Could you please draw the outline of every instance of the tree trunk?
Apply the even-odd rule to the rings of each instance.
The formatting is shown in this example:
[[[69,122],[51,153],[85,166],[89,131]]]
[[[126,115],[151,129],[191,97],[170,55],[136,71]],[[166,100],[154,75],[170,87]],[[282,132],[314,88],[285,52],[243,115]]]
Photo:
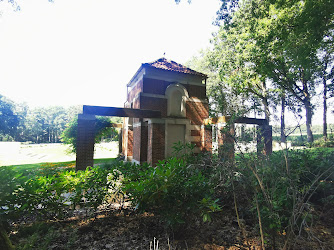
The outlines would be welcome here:
[[[269,124],[270,116],[270,112],[269,107],[268,100],[266,97],[262,99],[262,102],[264,106],[265,116],[265,118],[268,122]]]
[[[280,127],[281,133],[281,142],[286,143],[285,128],[285,110],[286,104],[285,95],[284,91],[283,91],[281,99],[281,109],[282,107],[281,114],[281,129]]]
[[[310,143],[314,142],[313,141],[312,124],[312,107],[309,98],[306,98],[305,103],[306,115],[306,119],[307,137],[307,141]]]
[[[312,123],[312,115],[313,110],[312,107],[310,94],[308,90],[307,80],[302,79],[303,88],[303,92],[304,98],[303,103],[305,107],[306,111],[306,119],[307,137],[307,142],[311,143],[313,142]],[[303,76],[303,73],[302,74]]]
[[[262,85],[262,96],[263,96],[262,101],[264,108],[265,114],[265,118],[267,121],[269,125],[270,117],[270,113],[268,99],[268,95],[266,85],[266,84],[263,80]]]
[[[327,139],[327,81],[325,75],[323,77],[323,137],[326,142]]]

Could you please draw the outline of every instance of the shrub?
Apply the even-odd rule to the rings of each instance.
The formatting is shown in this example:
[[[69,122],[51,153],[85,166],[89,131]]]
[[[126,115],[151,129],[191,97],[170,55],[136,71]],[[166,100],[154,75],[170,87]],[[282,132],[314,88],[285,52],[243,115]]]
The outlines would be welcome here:
[[[175,158],[171,158],[167,160],[159,162],[155,168],[148,168],[140,173],[137,180],[133,179],[125,182],[125,191],[138,211],[143,212],[151,212],[159,216],[170,226],[176,228],[190,219],[194,216],[198,215],[202,215],[204,220],[210,220],[209,213],[218,209],[217,200],[211,200],[212,191],[207,178],[196,168],[188,164],[181,159]]]
[[[47,217],[52,217],[63,218],[70,210],[74,210],[78,206],[94,211],[106,200],[114,183],[107,180],[110,170],[102,167],[95,167],[93,168],[88,168],[84,171],[80,171],[76,172],[72,170],[54,171],[55,170],[48,171],[46,175],[42,175],[40,171],[36,171],[36,175],[30,178],[25,177],[14,171],[8,171],[9,174],[3,178],[9,182],[2,186],[4,191],[0,193],[1,202],[0,205],[0,212],[8,218],[20,216],[27,214],[37,215]],[[1,167],[1,172],[6,168]]]
[[[316,197],[322,189],[323,183],[332,183],[324,181],[333,179],[332,173],[334,169],[334,154],[332,149],[320,148],[307,150],[285,151],[274,152],[269,158],[259,158],[254,154],[248,154],[247,157],[240,157],[235,170],[240,173],[241,178],[235,178],[235,183],[249,195],[249,201],[250,211],[256,219],[260,214],[263,233],[270,236],[274,245],[275,243],[275,237],[282,233],[287,234],[287,241],[300,233],[304,229],[310,226],[310,222],[314,205],[311,201],[317,201]],[[327,184],[326,188],[329,188]]]

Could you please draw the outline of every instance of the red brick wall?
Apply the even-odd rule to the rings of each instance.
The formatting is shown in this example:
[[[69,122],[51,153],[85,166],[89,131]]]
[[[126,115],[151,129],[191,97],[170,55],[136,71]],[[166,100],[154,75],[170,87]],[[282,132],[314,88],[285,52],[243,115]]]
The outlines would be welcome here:
[[[135,97],[136,97],[138,93],[143,91],[143,80],[141,79],[127,94],[127,100],[128,102],[132,102]]]
[[[154,79],[148,78],[144,78],[143,81],[143,92],[146,93],[162,95],[165,95],[166,88],[169,87],[167,86],[173,83],[167,81]]]
[[[204,152],[212,152],[212,129],[213,128],[204,126],[201,130],[201,151]]]
[[[208,105],[207,103],[197,102],[187,101],[186,104],[186,118],[191,120],[191,123],[197,125],[202,125],[204,119],[208,118]]]
[[[197,85],[193,85],[187,84],[188,85],[184,85],[188,91],[189,97],[195,97],[201,99],[206,99],[206,85],[201,86]]]
[[[133,131],[129,129],[128,132],[128,139],[127,152],[127,156],[133,156]]]
[[[141,126],[137,126],[133,128],[133,138],[135,138],[135,140],[133,142],[133,159],[138,161],[142,163],[143,162],[147,161],[147,157],[148,137],[148,133],[147,128],[148,130],[147,124],[143,123],[142,124]]]
[[[162,118],[163,117],[167,117],[167,99],[150,97],[142,96],[140,98],[140,108],[143,109],[148,109],[161,111]]]
[[[149,124],[148,127],[148,145],[147,160],[153,167],[160,160],[164,159],[165,157],[165,125],[163,124]]]
[[[143,123],[141,127],[141,135],[140,158],[140,162],[145,162],[147,161],[148,145],[148,125],[147,123]]]

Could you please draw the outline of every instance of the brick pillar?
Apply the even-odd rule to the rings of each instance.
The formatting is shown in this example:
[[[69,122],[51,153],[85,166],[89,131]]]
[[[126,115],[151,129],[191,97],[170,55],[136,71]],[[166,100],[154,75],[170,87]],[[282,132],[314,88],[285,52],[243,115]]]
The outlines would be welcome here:
[[[139,123],[134,123],[133,128],[133,139],[134,137],[133,144],[133,159],[136,163],[140,163],[140,159],[141,145],[141,124]]]
[[[119,153],[117,154],[122,155],[123,151],[122,149],[123,147],[123,128],[120,128],[118,131],[118,143],[119,143],[118,147],[119,145],[118,149]]]
[[[126,156],[128,161],[131,161],[133,157],[133,130],[129,128],[128,127],[127,134],[128,134],[127,139],[127,154]]]
[[[148,125],[148,139],[147,162],[149,162],[153,167],[159,160],[163,160],[165,157],[165,124],[163,123],[151,123],[151,121]]]
[[[87,166],[94,166],[94,154],[95,132],[95,125],[96,119],[94,115],[88,115],[80,114],[78,115],[77,138],[76,163],[76,170],[85,170]]]
[[[140,163],[145,162],[147,161],[148,145],[148,123],[146,122],[142,122],[141,129],[141,144],[140,149],[141,147],[140,156]]]
[[[201,128],[201,151],[204,152],[212,152],[212,126],[210,125],[202,125]]]
[[[234,124],[218,124],[218,131],[217,135],[218,147],[218,154],[222,159],[227,160],[234,160],[234,152],[235,154],[234,145],[234,138],[233,138],[235,133],[234,128]]]
[[[268,125],[261,125],[263,126],[258,126],[257,137],[257,152],[258,154],[269,155],[272,153],[272,126]]]
[[[134,137],[133,146],[133,160],[138,163],[146,162],[147,161],[148,133],[148,126],[147,122],[143,122],[141,121],[135,124],[134,123],[133,132],[133,139]]]

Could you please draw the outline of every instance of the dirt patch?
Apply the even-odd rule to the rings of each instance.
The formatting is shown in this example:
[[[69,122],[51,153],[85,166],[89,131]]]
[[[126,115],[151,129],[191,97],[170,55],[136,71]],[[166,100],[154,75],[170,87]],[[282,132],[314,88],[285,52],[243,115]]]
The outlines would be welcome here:
[[[240,229],[233,213],[233,210],[226,210],[213,215],[213,221],[209,223],[204,223],[200,219],[193,222],[174,231],[167,229],[157,216],[148,213],[142,214],[138,214],[129,209],[121,210],[114,209],[107,211],[100,212],[93,218],[82,218],[74,217],[60,221],[53,221],[43,222],[42,226],[36,226],[36,224],[26,224],[23,222],[14,225],[11,237],[12,242],[20,249],[26,247],[33,249],[162,249],[204,249],[208,250],[225,249],[261,249],[261,243],[259,238],[257,225],[249,225],[244,221],[242,221],[244,230]],[[292,249],[334,249],[334,224],[332,218],[334,218],[334,209],[328,209],[319,213],[320,219],[314,226],[308,235],[298,238],[294,244]],[[276,248],[281,249],[284,244],[284,236],[277,240]]]

